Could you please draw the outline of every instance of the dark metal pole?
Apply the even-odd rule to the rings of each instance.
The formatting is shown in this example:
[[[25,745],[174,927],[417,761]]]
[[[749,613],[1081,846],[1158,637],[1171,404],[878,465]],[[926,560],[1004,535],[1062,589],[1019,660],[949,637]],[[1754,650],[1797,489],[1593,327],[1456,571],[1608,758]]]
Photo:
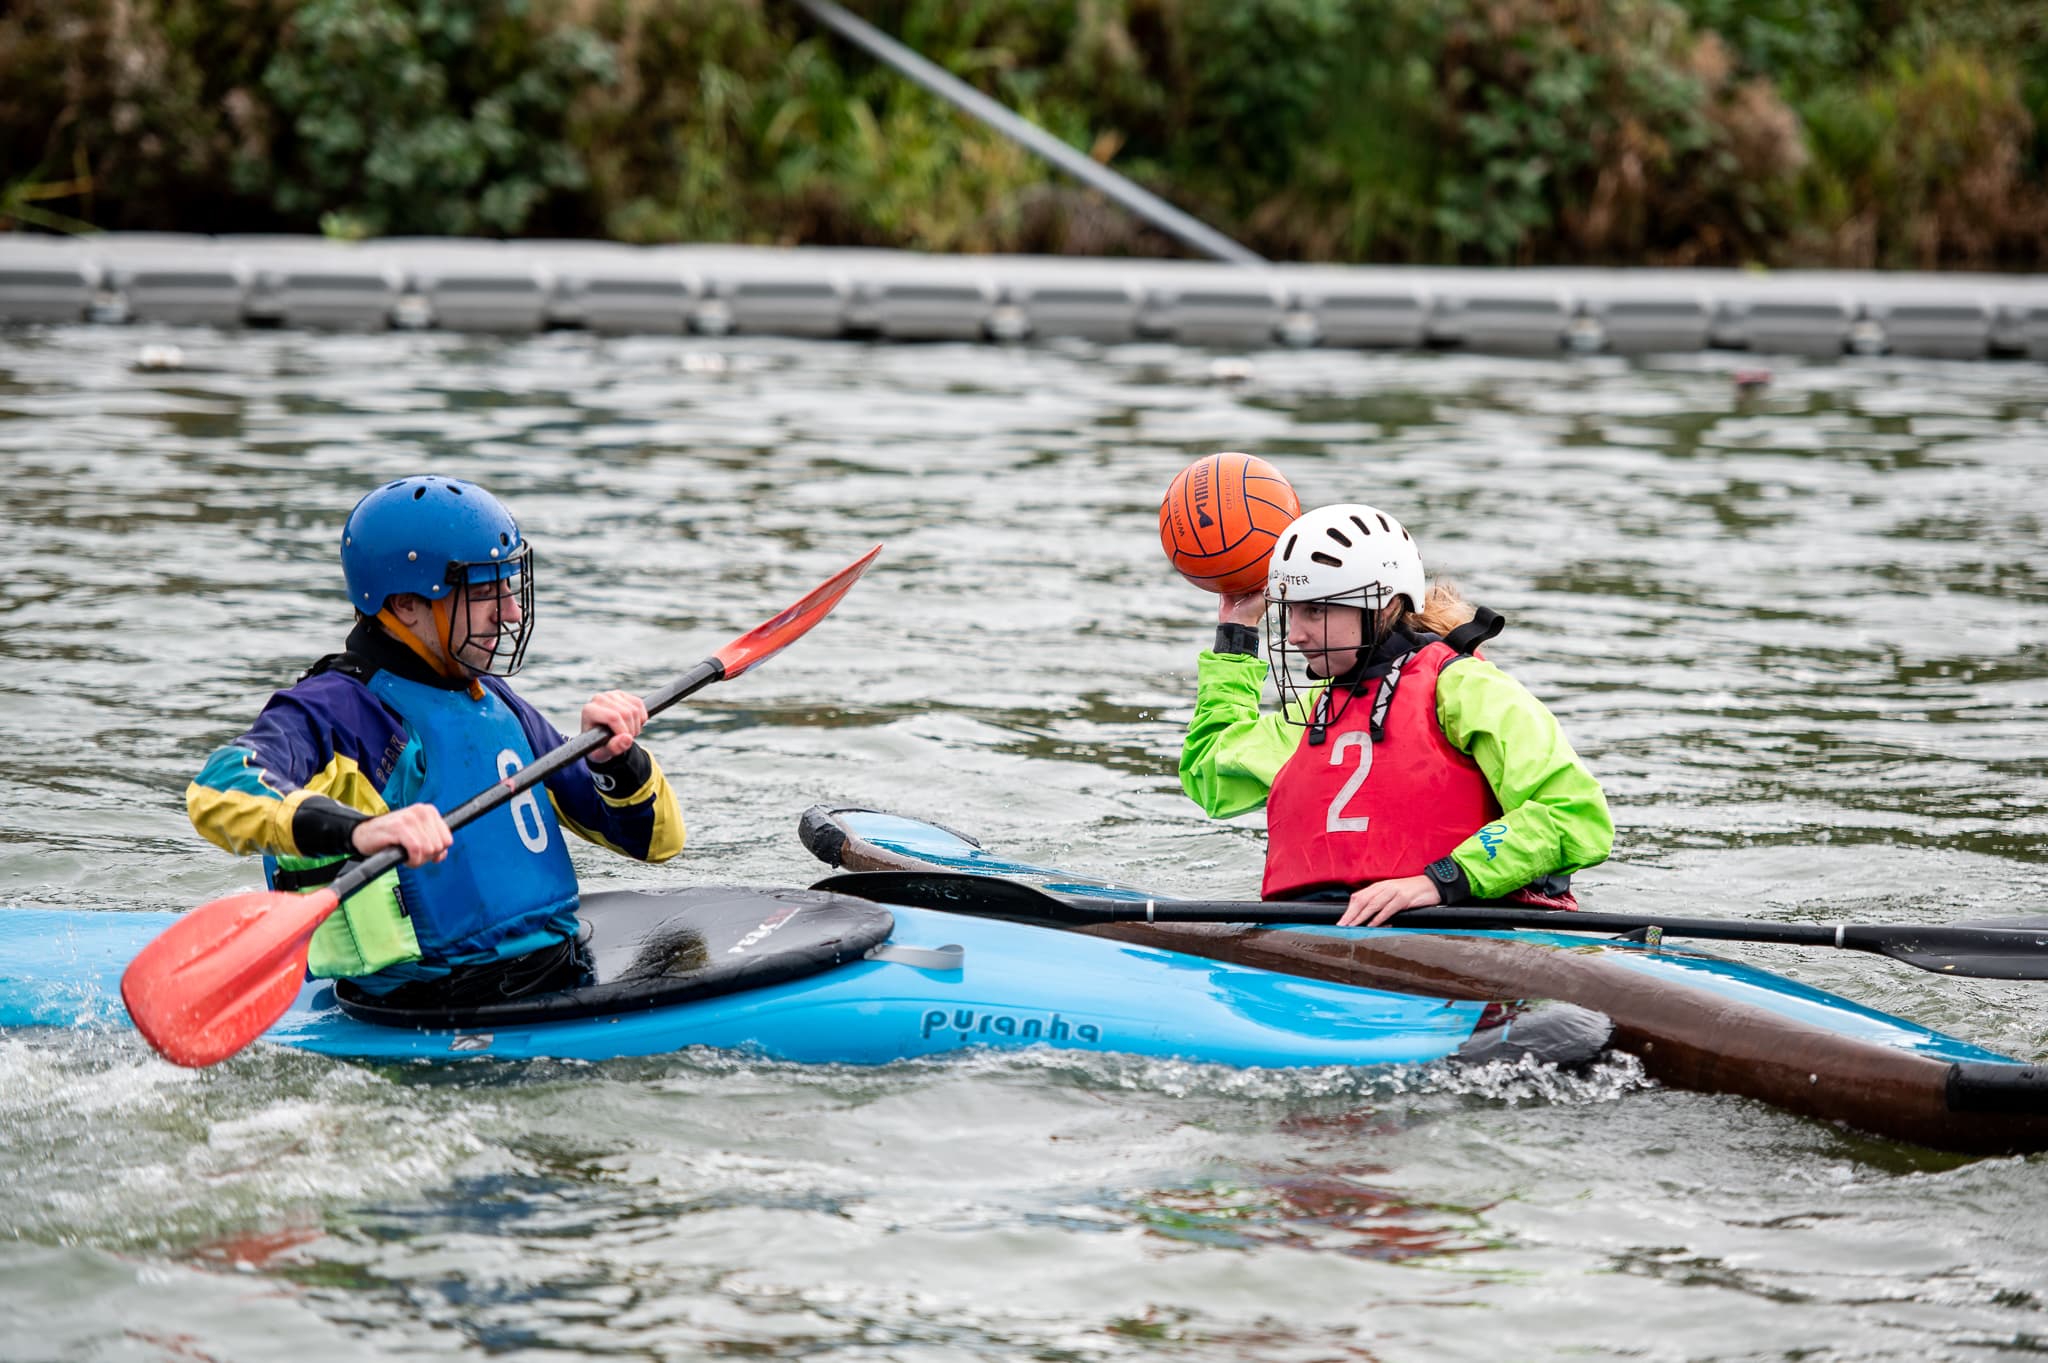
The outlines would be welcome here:
[[[796,0],[813,17],[929,91],[968,113],[1202,254],[1230,263],[1252,265],[1267,263],[1259,255],[1147,191],[1004,107],[829,0]]]

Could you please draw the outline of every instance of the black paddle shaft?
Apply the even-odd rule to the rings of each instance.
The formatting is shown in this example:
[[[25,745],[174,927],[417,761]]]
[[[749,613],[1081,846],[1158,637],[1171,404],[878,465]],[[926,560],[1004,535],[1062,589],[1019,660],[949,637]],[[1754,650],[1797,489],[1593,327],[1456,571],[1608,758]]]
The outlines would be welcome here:
[[[1761,942],[1873,952],[1935,973],[1997,979],[2048,980],[2048,929],[1933,925],[1835,925],[1540,910],[1505,906],[1415,908],[1399,914],[1389,926],[1405,929],[1463,930],[1528,929],[1561,932]],[[840,874],[822,879],[814,888],[858,895],[881,901],[1067,927],[1116,922],[1227,923],[1262,925],[1335,925],[1347,907],[1340,901],[1216,901],[1123,898],[1114,900],[1056,895],[1030,885],[991,876],[941,871],[883,871]]]
[[[1522,929],[1768,943],[1855,950],[1879,954],[1935,972],[1977,977],[2030,980],[2048,979],[2048,931],[1939,925],[1806,924],[1475,906],[1412,909],[1401,912],[1388,926],[1443,929]],[[1254,905],[1227,901],[1169,901],[1155,910],[1154,921],[1211,922],[1251,921],[1335,924],[1346,906],[1336,903],[1268,901]],[[1145,921],[1145,905],[1117,905],[1111,921]]]
[[[613,735],[612,729],[597,725],[578,734],[443,815],[452,831],[501,806],[563,768],[603,746]],[[650,718],[705,686],[722,679],[726,666],[715,657],[704,659],[672,683],[644,698]],[[400,847],[386,847],[350,867],[329,885],[340,901],[406,860]]]

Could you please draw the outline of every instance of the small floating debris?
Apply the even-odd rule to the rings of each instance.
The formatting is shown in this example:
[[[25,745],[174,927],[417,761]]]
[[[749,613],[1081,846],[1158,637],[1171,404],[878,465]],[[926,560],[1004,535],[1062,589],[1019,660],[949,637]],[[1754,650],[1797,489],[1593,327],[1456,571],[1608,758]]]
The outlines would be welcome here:
[[[1031,330],[1029,318],[1023,310],[1014,304],[1006,303],[997,306],[991,311],[985,323],[984,329],[989,339],[996,342],[1011,343],[1021,342],[1029,338]]]
[[[1283,345],[1295,348],[1308,348],[1317,345],[1322,337],[1322,327],[1314,313],[1306,309],[1297,308],[1289,311],[1282,318],[1275,333]]]
[[[153,372],[179,371],[185,368],[185,358],[181,346],[165,343],[153,343],[140,346],[134,366],[138,371]]]
[[[1209,375],[1212,380],[1223,383],[1239,383],[1247,381],[1253,376],[1253,366],[1248,359],[1240,357],[1220,357],[1211,361],[1209,368]]]
[[[398,330],[426,330],[433,326],[435,320],[432,309],[427,300],[416,292],[408,292],[399,298],[391,313],[391,326]]]
[[[1592,354],[1602,352],[1607,346],[1606,329],[1599,320],[1589,316],[1576,316],[1567,325],[1564,332],[1564,347],[1574,354]]]
[[[1771,383],[1772,375],[1770,370],[1763,368],[1746,368],[1735,370],[1732,375],[1732,381],[1739,392],[1746,394],[1757,392]]]

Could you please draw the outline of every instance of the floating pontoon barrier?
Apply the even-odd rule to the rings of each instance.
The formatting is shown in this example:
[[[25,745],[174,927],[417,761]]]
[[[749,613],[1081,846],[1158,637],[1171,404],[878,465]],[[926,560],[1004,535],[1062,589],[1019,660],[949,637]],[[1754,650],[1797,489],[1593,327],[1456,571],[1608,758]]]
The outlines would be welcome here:
[[[511,334],[574,326],[607,333],[851,336],[907,341],[1160,340],[1215,347],[1451,348],[1506,353],[1693,351],[1714,348],[1829,356],[1851,353],[2048,360],[2048,276],[1701,270],[1466,269],[1305,265],[1252,266],[1161,260],[936,255],[860,249],[705,246],[634,247],[602,242],[395,238],[347,244],[303,237],[117,233],[69,239],[18,233],[0,235],[0,322],[144,321],[369,330],[408,326]]]

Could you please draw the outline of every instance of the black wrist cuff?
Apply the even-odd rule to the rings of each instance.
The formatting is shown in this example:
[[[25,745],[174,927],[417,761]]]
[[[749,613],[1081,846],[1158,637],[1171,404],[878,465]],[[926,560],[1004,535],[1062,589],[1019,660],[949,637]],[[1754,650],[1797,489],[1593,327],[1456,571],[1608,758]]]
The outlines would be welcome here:
[[[1255,626],[1233,623],[1220,623],[1217,628],[1213,652],[1220,654],[1239,654],[1257,657],[1259,650],[1259,630]]]
[[[638,791],[651,777],[653,769],[652,759],[637,743],[619,757],[603,761],[585,759],[601,793],[616,798]]]
[[[356,854],[351,839],[356,827],[372,816],[347,806],[327,796],[313,795],[301,802],[292,815],[292,838],[301,856],[311,858]]]
[[[1437,886],[1441,902],[1446,905],[1458,904],[1472,898],[1470,882],[1462,868],[1448,856],[1426,866],[1424,874]]]

